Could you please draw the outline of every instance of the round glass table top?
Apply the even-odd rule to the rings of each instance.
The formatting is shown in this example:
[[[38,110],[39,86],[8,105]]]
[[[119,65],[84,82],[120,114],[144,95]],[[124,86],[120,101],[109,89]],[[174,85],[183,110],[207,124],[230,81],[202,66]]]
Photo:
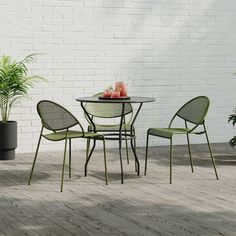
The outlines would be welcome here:
[[[97,97],[96,96],[93,96],[89,97],[80,97],[76,99],[76,101],[83,102],[101,103],[141,103],[154,102],[155,100],[154,98],[148,97],[143,97],[133,96],[126,99],[122,98],[121,99],[117,98],[106,99]]]

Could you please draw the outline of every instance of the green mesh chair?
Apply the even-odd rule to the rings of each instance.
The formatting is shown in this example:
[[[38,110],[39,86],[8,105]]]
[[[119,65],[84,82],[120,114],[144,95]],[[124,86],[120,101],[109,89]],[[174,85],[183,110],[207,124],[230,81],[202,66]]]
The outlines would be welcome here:
[[[189,134],[197,134],[195,135],[205,134],[208,145],[211,158],[217,180],[218,180],[218,176],[213,155],[212,152],[205,124],[205,117],[208,111],[210,103],[209,98],[205,96],[199,96],[192,99],[182,106],[176,113],[171,120],[169,124],[168,128],[152,128],[148,129],[147,134],[146,148],[145,165],[145,169],[144,173],[146,176],[147,170],[148,146],[149,139],[149,135],[165,138],[170,140],[170,185],[172,182],[172,158],[173,154],[172,147],[172,139],[175,134],[183,134],[187,136],[187,140],[190,160],[191,169],[193,173],[193,164],[189,139]],[[172,125],[173,122],[177,117],[183,120],[185,124],[185,128],[173,128]],[[197,127],[202,127],[201,131],[196,131]],[[191,123],[191,128],[188,127]]]
[[[91,114],[91,118],[92,118],[97,132],[119,132],[120,127],[120,123],[110,124],[100,124],[98,118],[108,119],[121,117],[122,107],[120,104],[112,104],[92,103],[88,103],[85,105],[85,109]],[[133,116],[133,109],[132,104],[128,103],[126,104],[125,105],[125,112],[124,123],[122,126],[122,130],[125,134],[129,133],[133,133],[135,137],[135,131],[134,126],[132,129],[131,123]],[[85,117],[90,124],[88,127],[88,132],[92,132],[94,128],[94,127],[85,114]],[[127,162],[129,165],[128,141],[128,140],[125,140],[126,144],[126,148]],[[87,153],[88,151],[90,146],[90,142],[88,139],[87,144]],[[103,93],[100,93],[93,95],[97,97],[102,95]],[[136,149],[136,140],[134,140],[134,146]],[[130,115],[129,117],[126,115]]]
[[[117,138],[112,139],[112,135],[117,134],[119,134],[118,133],[120,129],[120,123],[108,125],[100,124],[96,122],[98,118],[102,119],[121,118],[122,114],[122,104],[118,103],[117,104],[111,103],[86,103],[84,107],[86,110],[87,114],[84,115],[87,119],[90,124],[88,127],[88,132],[90,132],[94,130],[94,126],[92,125],[90,119],[93,119],[92,120],[95,126],[96,131],[98,132],[102,132],[106,137],[106,139],[113,140],[117,140]],[[133,113],[133,109],[130,103],[126,103],[124,106],[124,118],[130,114],[129,120],[127,123],[124,119],[124,123],[122,126],[122,131],[125,135],[125,136],[129,134],[135,136],[135,130],[136,129],[132,128],[131,122]],[[122,182],[123,184],[123,168],[121,150],[121,144],[119,141],[120,164],[121,168]],[[88,154],[90,147],[90,140],[87,140],[87,148],[86,167],[90,158]],[[128,143],[126,139],[126,145],[127,161],[129,164],[128,153]],[[136,144],[135,139],[134,140],[130,140],[131,144],[132,147],[136,148]],[[135,167],[136,171],[138,171],[137,164],[135,160]],[[102,94],[100,93],[95,95],[93,96],[99,96]],[[86,115],[91,116],[89,120],[86,116]],[[94,145],[91,151],[92,152]]]
[[[105,176],[106,184],[108,184],[107,166],[106,161],[105,143],[105,139],[103,135],[98,133],[88,132],[84,132],[84,130],[80,123],[70,112],[60,105],[48,100],[41,100],[37,105],[37,110],[42,122],[42,126],[35,155],[30,175],[28,183],[30,185],[38,152],[42,136],[49,141],[60,141],[65,140],[64,149],[64,154],[62,171],[61,184],[61,193],[63,190],[64,175],[65,163],[66,160],[67,144],[69,140],[69,176],[71,179],[71,140],[76,138],[80,138],[93,139],[95,143],[97,138],[103,141],[104,154]],[[80,131],[70,129],[75,126],[78,126],[80,129]],[[43,133],[44,130],[49,131],[49,133]]]

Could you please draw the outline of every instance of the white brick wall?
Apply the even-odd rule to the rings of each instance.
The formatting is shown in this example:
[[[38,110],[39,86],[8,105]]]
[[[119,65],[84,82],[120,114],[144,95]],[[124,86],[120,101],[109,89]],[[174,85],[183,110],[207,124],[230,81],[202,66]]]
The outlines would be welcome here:
[[[233,129],[227,123],[227,116],[235,106],[236,76],[232,74],[236,71],[236,0],[92,0],[0,0],[0,54],[8,54],[17,58],[21,58],[30,53],[46,53],[38,57],[38,62],[31,66],[32,73],[41,75],[48,79],[48,83],[39,83],[30,92],[32,100],[26,100],[13,111],[11,118],[17,120],[19,125],[18,152],[31,152],[35,149],[40,128],[40,124],[35,107],[39,99],[51,99],[64,105],[80,118],[85,126],[86,122],[79,104],[75,101],[76,97],[93,94],[114,83],[116,73],[131,77],[131,85],[128,92],[132,95],[142,95],[155,97],[157,102],[144,105],[136,124],[138,135],[138,146],[144,146],[146,129],[151,126],[165,126],[172,115],[180,105],[194,96],[203,94],[209,96],[212,102],[207,121],[211,142],[227,142],[234,133]],[[42,149],[59,149],[63,146],[56,142],[54,146],[44,141]],[[167,144],[166,140],[154,139],[152,145]],[[75,141],[74,148],[85,148],[83,141]],[[175,143],[185,143],[185,138],[176,137]],[[202,138],[191,138],[196,143],[206,141]]]

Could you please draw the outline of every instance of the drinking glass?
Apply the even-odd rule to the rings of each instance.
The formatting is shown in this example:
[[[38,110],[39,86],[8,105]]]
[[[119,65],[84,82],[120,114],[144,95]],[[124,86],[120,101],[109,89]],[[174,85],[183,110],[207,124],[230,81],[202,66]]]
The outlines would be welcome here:
[[[127,87],[129,83],[129,79],[130,81],[129,77],[128,77],[123,74],[122,75],[118,75],[116,76],[115,89],[116,91],[120,91],[120,96],[125,97],[127,96]]]

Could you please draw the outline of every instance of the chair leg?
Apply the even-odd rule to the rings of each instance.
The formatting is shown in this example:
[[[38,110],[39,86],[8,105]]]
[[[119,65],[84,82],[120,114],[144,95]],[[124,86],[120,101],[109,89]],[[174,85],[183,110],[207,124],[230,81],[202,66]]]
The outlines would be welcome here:
[[[136,153],[136,138],[133,141],[131,140],[131,143],[134,142],[134,148]],[[135,171],[137,172],[138,171],[138,166],[137,166],[137,163],[135,158]],[[133,129],[133,131],[131,131],[133,136],[134,135],[135,136],[135,130]],[[131,144],[132,145],[132,144]]]
[[[71,178],[71,139],[69,139],[69,178]]]
[[[129,159],[128,146],[128,140],[125,140],[126,144],[126,150],[127,160],[127,164],[129,164]],[[123,125],[124,123],[125,137],[127,137],[127,133],[126,126],[125,115],[124,117],[124,121]]]
[[[137,175],[139,176],[140,174],[140,168],[139,161],[137,156],[136,151],[134,144],[134,142],[135,141],[131,140],[131,146],[134,154],[136,166]]]
[[[147,131],[146,145],[146,149],[145,162],[145,168],[144,175],[146,175],[147,171],[147,164],[148,152],[149,138],[149,134]]]
[[[123,184],[124,183],[123,170],[122,155],[122,140],[119,140],[119,150],[120,160],[121,174],[121,184]]]
[[[103,139],[103,144],[104,158],[105,173],[105,177],[106,185],[108,185],[108,177],[107,168],[106,153],[105,139]]]
[[[172,145],[173,147],[172,141],[172,137],[170,140],[170,184],[172,184],[172,165],[173,153],[173,149]]]
[[[30,176],[28,181],[28,185],[30,185],[34,169],[37,157],[40,144],[42,135],[42,131],[41,131],[37,146],[35,155],[31,171]]]
[[[211,156],[212,162],[214,169],[216,178],[218,181],[219,177],[218,179],[218,174],[216,168],[215,161],[213,156],[212,151],[209,140],[208,135],[204,124],[206,138],[207,140],[209,151]]]
[[[64,177],[64,172],[65,166],[66,156],[67,144],[68,138],[66,137],[65,141],[64,154],[63,163],[62,170],[61,185],[61,193],[63,191]]]
[[[90,140],[88,137],[87,141],[86,154],[86,161],[87,161],[89,153],[90,145]],[[90,130],[88,126],[88,132],[92,131]]]
[[[88,156],[84,167],[85,175],[86,177],[87,175],[87,166],[91,157],[96,145],[96,140],[94,139],[93,147],[92,148]]]
[[[127,160],[128,165],[129,163],[129,158],[128,145],[128,140],[125,140],[126,144],[126,150]],[[125,131],[125,137],[126,135],[126,129]]]
[[[187,138],[188,148],[190,161],[192,174],[194,172],[193,168],[193,164],[191,152],[191,148],[189,138],[189,134],[187,134]]]

